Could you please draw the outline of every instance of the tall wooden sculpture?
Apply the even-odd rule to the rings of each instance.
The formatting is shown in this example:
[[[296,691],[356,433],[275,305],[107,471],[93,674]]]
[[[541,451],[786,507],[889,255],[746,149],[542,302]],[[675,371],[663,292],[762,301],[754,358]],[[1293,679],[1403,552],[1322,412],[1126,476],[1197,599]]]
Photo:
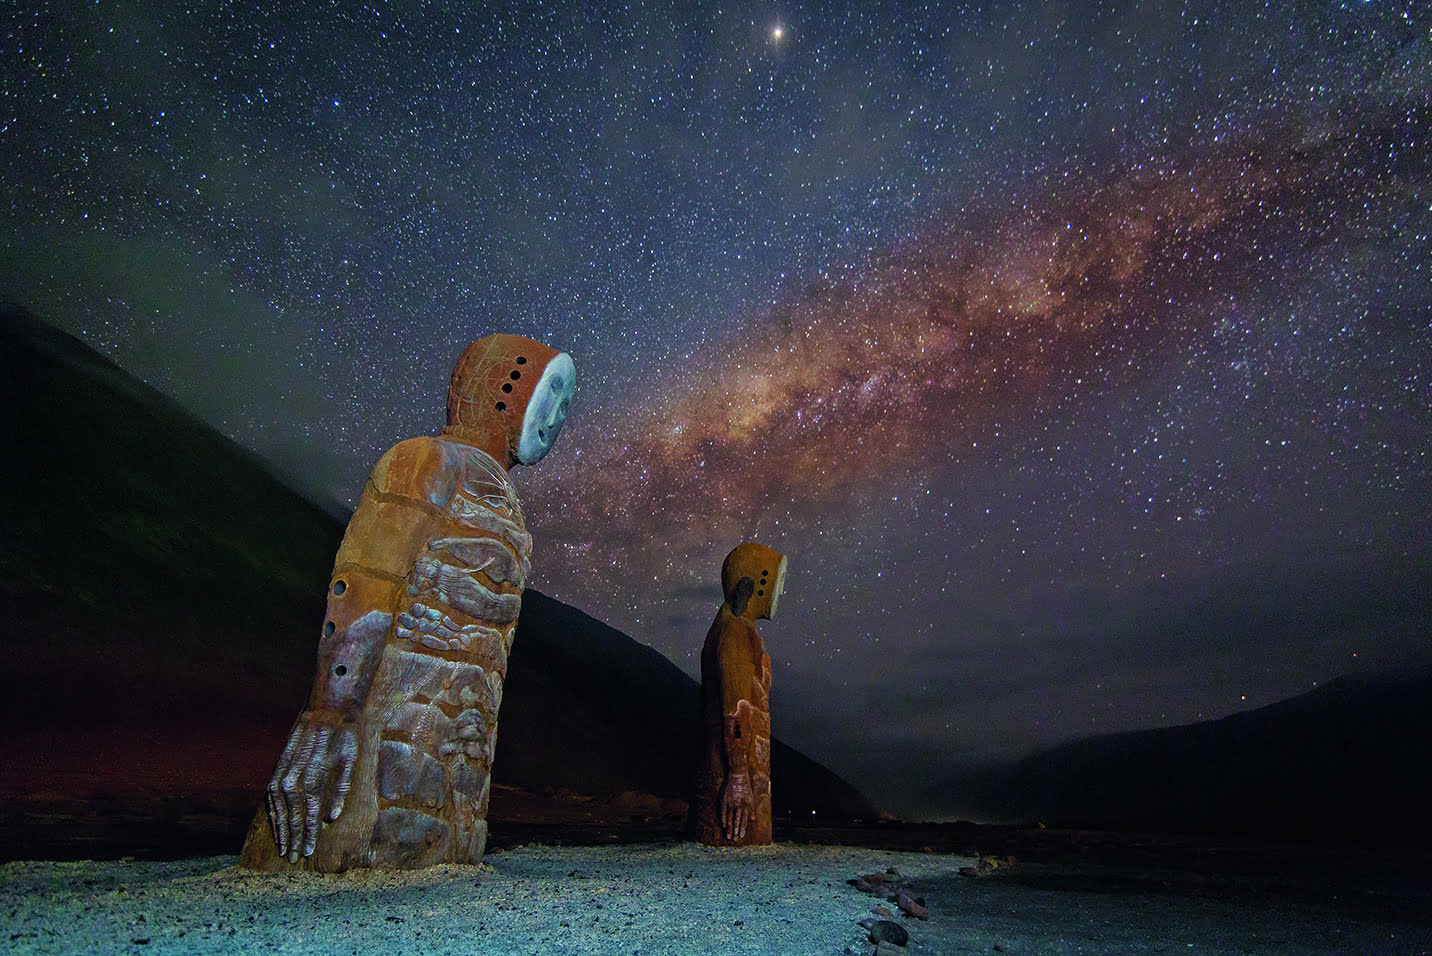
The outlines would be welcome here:
[[[711,846],[762,845],[773,843],[770,769],[771,729],[769,706],[771,664],[753,622],[773,617],[784,583],[787,558],[768,547],[749,541],[738,546],[727,556],[722,569],[723,603],[708,633],[702,652],[702,682],[705,746],[699,770],[693,817],[694,839]]]
[[[336,556],[319,646],[317,675],[307,707],[299,716],[268,787],[268,808],[255,819],[242,852],[241,865],[268,870],[298,868],[332,872],[367,866],[416,868],[444,862],[478,863],[485,849],[491,766],[503,685],[532,545],[508,468],[541,460],[556,441],[573,394],[576,373],[570,356],[516,335],[493,335],[468,345],[451,375],[445,428],[438,437],[412,438],[391,448],[374,467]]]

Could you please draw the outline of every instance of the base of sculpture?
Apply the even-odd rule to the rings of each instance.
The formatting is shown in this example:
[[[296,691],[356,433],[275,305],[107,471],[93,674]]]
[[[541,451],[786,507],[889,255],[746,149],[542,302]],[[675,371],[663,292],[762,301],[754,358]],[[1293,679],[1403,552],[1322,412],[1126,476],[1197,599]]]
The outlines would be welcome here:
[[[357,868],[415,869],[450,862],[476,864],[481,862],[488,834],[487,820],[476,821],[465,854],[452,856],[453,842],[427,828],[414,828],[410,835],[419,839],[397,839],[384,843],[374,843],[362,858],[344,859],[316,850],[313,856],[300,858],[294,863],[279,855],[266,812],[261,808],[252,820],[239,860],[239,866],[262,872],[340,872]],[[378,822],[391,836],[398,837],[405,821],[391,818],[384,827],[384,820]],[[325,841],[320,840],[319,850],[325,846]]]

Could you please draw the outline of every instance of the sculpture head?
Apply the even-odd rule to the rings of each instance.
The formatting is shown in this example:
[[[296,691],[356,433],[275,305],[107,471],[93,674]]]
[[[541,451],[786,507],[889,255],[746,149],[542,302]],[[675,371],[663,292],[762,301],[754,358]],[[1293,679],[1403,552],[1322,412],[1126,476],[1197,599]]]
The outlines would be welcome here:
[[[481,448],[496,457],[504,466],[536,464],[550,451],[563,425],[575,387],[575,366],[570,356],[531,339],[511,334],[496,334],[474,341],[463,351],[452,373],[447,402],[447,426],[443,433]]]
[[[727,557],[722,566],[722,588],[727,602],[736,615],[752,620],[773,618],[783,588],[787,565],[787,557],[766,546],[753,542],[739,544]]]

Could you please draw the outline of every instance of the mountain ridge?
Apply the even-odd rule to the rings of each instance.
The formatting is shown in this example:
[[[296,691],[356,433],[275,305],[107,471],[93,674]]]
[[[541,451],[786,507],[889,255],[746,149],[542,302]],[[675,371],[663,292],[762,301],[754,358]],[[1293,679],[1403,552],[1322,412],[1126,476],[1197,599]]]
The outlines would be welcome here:
[[[1273,837],[1432,841],[1432,825],[1424,811],[1432,802],[1432,762],[1427,759],[1432,732],[1432,662],[1399,672],[1360,672],[1344,675],[1300,695],[1221,718],[1182,725],[1081,738],[1038,751],[1010,765],[974,770],[931,790],[930,799],[952,801],[994,820],[1093,829],[1182,832]]]

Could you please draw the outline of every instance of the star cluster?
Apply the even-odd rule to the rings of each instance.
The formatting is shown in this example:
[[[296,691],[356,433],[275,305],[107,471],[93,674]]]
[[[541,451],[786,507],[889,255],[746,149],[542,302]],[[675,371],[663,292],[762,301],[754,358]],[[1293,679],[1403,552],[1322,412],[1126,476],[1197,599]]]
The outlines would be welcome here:
[[[384,447],[439,428],[447,373],[464,343],[491,330],[524,333],[571,352],[579,367],[578,401],[554,454],[517,476],[536,541],[534,585],[646,640],[694,674],[725,552],[752,537],[791,556],[782,613],[762,628],[775,663],[775,731],[898,810],[942,812],[923,791],[967,763],[1082,734],[1211,718],[1292,695],[1352,669],[1407,665],[1426,655],[1432,580],[1432,199],[1432,19],[1415,3],[1326,3],[1287,9],[1249,3],[679,5],[675,6],[283,4],[260,2],[155,8],[38,3],[5,9],[0,93],[1,271],[7,296],[73,332],[273,462],[312,495],[349,505]]]

